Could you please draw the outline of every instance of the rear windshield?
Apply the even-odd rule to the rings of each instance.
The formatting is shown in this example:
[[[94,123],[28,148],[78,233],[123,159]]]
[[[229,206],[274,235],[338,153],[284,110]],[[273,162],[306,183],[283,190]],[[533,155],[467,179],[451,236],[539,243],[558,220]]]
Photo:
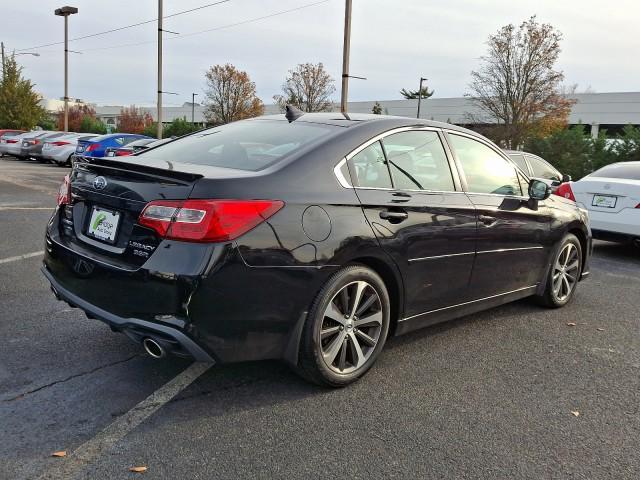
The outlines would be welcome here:
[[[590,177],[605,178],[612,178],[625,179],[640,180],[640,163],[619,163],[606,166],[589,175]]]
[[[237,169],[249,171],[257,171],[269,167],[284,157],[327,135],[337,127],[305,123],[290,123],[283,121],[273,121],[255,120],[237,122],[206,130],[138,154],[148,159]]]

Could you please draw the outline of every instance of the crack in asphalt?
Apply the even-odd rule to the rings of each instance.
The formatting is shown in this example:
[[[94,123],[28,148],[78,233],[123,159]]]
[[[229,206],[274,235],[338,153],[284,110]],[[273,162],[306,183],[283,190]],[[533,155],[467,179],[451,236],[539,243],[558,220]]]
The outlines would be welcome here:
[[[35,393],[58,384],[63,383],[82,376],[89,375],[106,368],[127,362],[137,357],[139,357],[143,354],[135,354],[124,359],[101,365],[90,370],[71,375],[63,379],[54,381],[31,390],[29,390],[11,398],[1,400],[4,402],[12,402],[23,398],[28,395]]]

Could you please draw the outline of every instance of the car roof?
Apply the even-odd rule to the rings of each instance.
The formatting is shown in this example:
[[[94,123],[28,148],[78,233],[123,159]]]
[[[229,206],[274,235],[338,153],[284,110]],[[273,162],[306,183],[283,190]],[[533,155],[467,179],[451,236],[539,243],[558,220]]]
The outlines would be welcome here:
[[[306,113],[293,121],[297,122],[312,123],[331,125],[348,128],[365,123],[371,124],[375,123],[380,124],[380,128],[391,128],[405,126],[422,126],[449,129],[480,136],[478,133],[455,125],[436,121],[406,117],[373,114],[328,112],[313,112],[311,113]],[[249,119],[254,121],[269,120],[288,121],[283,113],[282,114],[266,115]]]

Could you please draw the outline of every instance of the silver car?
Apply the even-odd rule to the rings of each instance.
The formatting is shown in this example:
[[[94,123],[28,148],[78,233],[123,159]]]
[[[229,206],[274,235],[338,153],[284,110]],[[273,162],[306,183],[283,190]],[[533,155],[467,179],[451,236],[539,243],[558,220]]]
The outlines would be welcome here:
[[[22,142],[24,139],[29,138],[42,133],[42,131],[29,131],[13,137],[11,139],[12,143],[8,143],[3,144],[3,153],[16,157],[20,157],[21,154]]]
[[[59,166],[70,165],[71,161],[71,157],[75,152],[79,140],[86,140],[97,136],[97,134],[77,133],[73,133],[53,139],[45,141],[42,148],[42,158],[53,162],[59,165]]]

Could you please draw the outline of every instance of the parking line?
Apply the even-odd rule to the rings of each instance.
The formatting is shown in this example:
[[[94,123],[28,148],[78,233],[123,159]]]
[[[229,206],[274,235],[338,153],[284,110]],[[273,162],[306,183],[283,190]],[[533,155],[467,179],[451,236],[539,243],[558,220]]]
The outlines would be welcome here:
[[[50,479],[73,478],[84,468],[92,463],[96,458],[105,453],[129,433],[188,386],[214,364],[206,363],[194,363],[170,381],[161,387],[105,428],[94,437],[81,445],[70,454],[49,468],[38,477],[41,480]]]
[[[44,251],[36,251],[38,252],[34,252],[16,256],[4,258],[5,259],[0,259],[0,264],[2,264],[20,260],[34,257],[39,256],[44,254]]]
[[[0,206],[0,211],[7,210],[49,210],[53,211],[55,207],[22,207],[8,206],[6,207]]]

